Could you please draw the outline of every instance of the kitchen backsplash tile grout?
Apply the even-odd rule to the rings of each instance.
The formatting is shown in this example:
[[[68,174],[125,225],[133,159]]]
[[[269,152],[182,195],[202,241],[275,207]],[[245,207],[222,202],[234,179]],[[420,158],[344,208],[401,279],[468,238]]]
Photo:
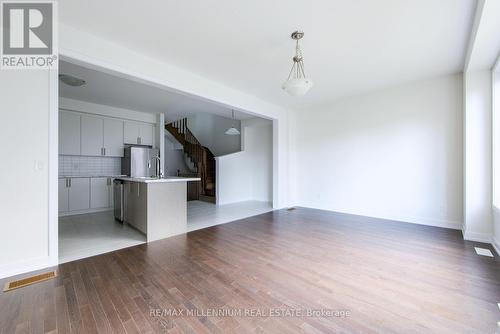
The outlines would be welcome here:
[[[113,157],[100,157],[78,156],[73,156],[59,155],[59,176],[74,176],[83,175],[87,176],[112,175],[117,175],[121,174],[121,158]]]

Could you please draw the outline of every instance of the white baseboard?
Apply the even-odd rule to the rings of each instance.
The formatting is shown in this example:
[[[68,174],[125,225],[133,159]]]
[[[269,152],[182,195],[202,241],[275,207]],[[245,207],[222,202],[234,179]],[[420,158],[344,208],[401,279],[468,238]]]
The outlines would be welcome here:
[[[428,218],[415,217],[411,216],[395,215],[385,215],[377,214],[366,212],[355,212],[348,210],[341,210],[318,207],[315,207],[299,205],[298,206],[307,208],[323,210],[332,212],[362,216],[370,218],[374,218],[395,221],[403,223],[408,223],[421,225],[438,227],[458,230],[462,230],[462,222],[456,221],[445,220]]]
[[[0,267],[0,279],[17,275],[30,272],[32,271],[39,270],[57,265],[57,259],[55,260],[48,257],[44,257],[42,258],[33,259],[26,261],[22,261],[14,263]]]
[[[492,238],[491,234],[484,233],[480,233],[467,231],[465,230],[466,231],[462,231],[464,240],[479,242],[486,243],[492,243]]]
[[[83,210],[68,212],[59,213],[59,217],[62,217],[76,215],[94,213],[107,211],[111,211],[114,209],[112,208],[99,208],[97,209],[91,209]]]
[[[494,237],[493,236],[491,243],[497,254],[498,255],[500,256],[500,242]]]

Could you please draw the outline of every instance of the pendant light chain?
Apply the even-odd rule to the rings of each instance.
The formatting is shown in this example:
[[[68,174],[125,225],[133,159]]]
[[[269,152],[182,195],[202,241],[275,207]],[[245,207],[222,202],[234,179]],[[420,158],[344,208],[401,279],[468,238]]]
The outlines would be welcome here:
[[[306,94],[313,85],[312,80],[307,78],[305,73],[305,69],[302,51],[299,42],[302,37],[303,39],[304,33],[301,31],[296,31],[291,34],[291,38],[295,41],[295,54],[292,59],[293,61],[287,80],[283,83],[282,88],[284,90],[288,93],[293,96],[302,96]]]
[[[296,46],[295,55],[292,59],[293,59],[293,64],[288,76],[287,81],[288,79],[289,81],[292,76],[292,72],[294,74],[293,78],[297,79],[298,78],[306,78],[304,67],[303,58],[302,52],[299,44],[299,40],[297,38],[296,42]]]

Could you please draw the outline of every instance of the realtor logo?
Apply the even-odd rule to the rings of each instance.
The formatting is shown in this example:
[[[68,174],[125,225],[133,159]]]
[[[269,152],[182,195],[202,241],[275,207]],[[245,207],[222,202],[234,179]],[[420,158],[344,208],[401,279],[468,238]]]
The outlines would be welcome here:
[[[2,34],[1,60],[0,67],[4,69],[57,69],[56,38],[55,2],[37,2],[1,1]]]

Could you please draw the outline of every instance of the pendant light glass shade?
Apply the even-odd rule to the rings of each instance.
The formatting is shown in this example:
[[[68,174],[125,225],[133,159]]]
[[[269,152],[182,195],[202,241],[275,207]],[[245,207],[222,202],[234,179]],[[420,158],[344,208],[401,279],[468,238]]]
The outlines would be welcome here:
[[[293,58],[293,64],[288,77],[286,81],[283,83],[282,87],[286,92],[292,96],[302,96],[306,94],[310,89],[313,85],[312,80],[308,79],[305,74],[303,56],[299,45],[299,41],[304,35],[304,33],[299,31],[295,31],[291,36],[292,39],[296,41],[296,49],[295,55]]]
[[[225,133],[227,135],[240,135],[240,130],[239,132],[236,128],[232,127],[228,129]]]
[[[228,135],[240,135],[240,131],[234,127],[231,127],[227,130],[226,130],[225,134]],[[234,122],[234,110],[232,110],[232,118]]]
[[[310,89],[313,85],[313,84],[312,80],[305,78],[295,78],[287,81],[282,85],[282,87],[286,92],[292,96],[304,96]]]

